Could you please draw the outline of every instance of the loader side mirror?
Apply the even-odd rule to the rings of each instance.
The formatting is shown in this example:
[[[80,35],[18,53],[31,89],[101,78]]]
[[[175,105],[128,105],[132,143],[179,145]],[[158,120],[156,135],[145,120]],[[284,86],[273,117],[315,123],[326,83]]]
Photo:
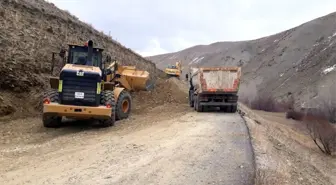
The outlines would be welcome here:
[[[66,54],[66,50],[65,49],[61,49],[59,55],[61,58],[64,58]]]
[[[188,74],[185,75],[186,80],[188,80]]]

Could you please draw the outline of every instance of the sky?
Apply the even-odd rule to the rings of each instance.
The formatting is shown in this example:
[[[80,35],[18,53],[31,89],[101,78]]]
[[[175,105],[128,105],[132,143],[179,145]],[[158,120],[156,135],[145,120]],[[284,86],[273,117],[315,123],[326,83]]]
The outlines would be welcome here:
[[[336,11],[336,0],[171,0],[167,1],[161,0],[46,0],[53,3],[61,9],[67,10],[84,22],[92,24],[96,29],[110,35],[125,46],[135,51],[144,56],[149,56],[179,51],[195,45],[206,44],[222,41],[235,41],[255,39],[277,33],[294,27],[311,20],[328,14]]]

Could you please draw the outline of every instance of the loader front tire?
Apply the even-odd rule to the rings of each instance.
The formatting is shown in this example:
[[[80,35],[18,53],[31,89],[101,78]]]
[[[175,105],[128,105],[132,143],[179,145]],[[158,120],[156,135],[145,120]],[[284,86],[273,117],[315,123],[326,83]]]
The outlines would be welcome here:
[[[114,126],[115,122],[115,102],[114,95],[113,91],[107,90],[106,90],[101,93],[101,105],[111,105],[112,112],[111,113],[111,117],[107,119],[101,120],[100,121],[100,126],[103,127],[107,127]]]
[[[43,113],[42,118],[44,127],[51,128],[57,128],[61,126],[62,117],[48,114],[49,113]],[[59,101],[58,91],[54,89],[50,89],[52,90],[47,91],[44,96],[43,99],[47,98],[51,101],[50,102],[56,103],[60,102]]]
[[[125,90],[122,90],[118,97],[117,103],[116,106],[116,120],[120,120],[128,118],[131,111],[132,101],[132,100],[131,96],[129,92]]]

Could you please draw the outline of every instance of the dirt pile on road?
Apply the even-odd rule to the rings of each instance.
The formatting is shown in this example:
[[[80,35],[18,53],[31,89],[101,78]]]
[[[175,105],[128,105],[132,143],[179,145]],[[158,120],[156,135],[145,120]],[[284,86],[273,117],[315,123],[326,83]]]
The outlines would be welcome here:
[[[134,106],[133,107],[134,113],[139,113],[150,110],[151,108],[162,105],[167,104],[184,104],[188,103],[188,95],[182,85],[180,84],[184,83],[180,81],[175,78],[165,79],[163,79],[159,78],[156,82],[155,88],[151,91],[143,91],[135,92],[132,94],[134,102]]]
[[[68,43],[82,44],[89,39],[93,40],[96,46],[104,48],[106,53],[114,57],[122,63],[129,65],[136,65],[138,69],[147,70],[154,77],[158,76],[160,71],[156,69],[155,64],[137,54],[119,43],[103,33],[96,30],[88,24],[79,21],[79,19],[67,12],[59,9],[51,3],[46,2],[42,0],[0,0],[0,53],[0,72],[1,76],[0,81],[0,116],[9,115],[15,112],[20,116],[30,115],[36,113],[37,101],[41,101],[40,96],[44,90],[48,87],[48,78],[50,75],[50,64],[52,52],[59,52],[60,49],[67,48]],[[56,57],[56,62],[61,62],[60,58]]]
[[[152,60],[162,69],[178,60],[182,60],[185,67],[184,73],[188,71],[186,66],[210,66],[233,65],[242,66],[243,79],[240,91],[250,92],[251,87],[256,89],[260,92],[257,94],[271,94],[280,99],[286,98],[288,91],[292,93],[298,102],[303,103],[319,94],[321,86],[328,86],[331,82],[335,83],[336,71],[336,12],[316,19],[280,33],[254,40],[238,42],[219,42],[208,45],[198,45],[178,52],[150,57],[147,57]]]

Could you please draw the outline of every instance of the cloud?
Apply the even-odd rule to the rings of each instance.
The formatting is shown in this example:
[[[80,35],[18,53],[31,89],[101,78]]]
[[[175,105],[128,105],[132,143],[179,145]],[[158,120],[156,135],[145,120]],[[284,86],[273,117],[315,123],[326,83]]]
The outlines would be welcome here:
[[[170,52],[162,47],[160,43],[160,39],[156,38],[152,38],[154,39],[151,39],[144,49],[135,51],[144,57],[157,55],[162,54]],[[197,42],[191,42],[187,40],[182,37],[171,37],[173,38],[169,38],[161,39],[162,42],[167,43],[169,43],[165,45],[172,44],[167,47],[172,48],[173,48],[174,51],[177,51],[186,48],[191,47],[198,44]]]
[[[263,0],[213,0],[209,1],[199,0],[169,0],[171,1],[147,0],[136,1],[128,0],[99,0],[99,3],[92,0],[49,0],[62,9],[67,9],[81,20],[94,25],[97,29],[106,33],[111,32],[112,37],[116,39],[127,47],[145,55],[160,54],[164,52],[173,52],[181,50],[194,45],[205,44],[221,41],[233,41],[254,39],[280,32],[329,13],[336,11],[336,0],[324,0],[323,2],[314,0],[279,0],[275,1]]]
[[[135,51],[144,57],[146,57],[156,55],[167,53],[168,51],[162,48],[159,41],[157,40],[159,39],[151,39],[149,43],[146,48],[145,48],[141,51]]]

